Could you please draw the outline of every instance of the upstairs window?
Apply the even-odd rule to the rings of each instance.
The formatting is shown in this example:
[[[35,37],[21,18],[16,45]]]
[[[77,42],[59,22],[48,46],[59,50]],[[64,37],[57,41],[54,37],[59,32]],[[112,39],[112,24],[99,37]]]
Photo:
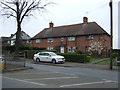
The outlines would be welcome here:
[[[64,37],[61,37],[61,42],[65,41],[64,40]]]
[[[40,39],[35,39],[37,40],[34,42],[39,43],[42,41]]]
[[[88,35],[90,36],[86,36],[86,40],[93,40],[94,39],[93,35]]]
[[[48,41],[49,42],[53,42],[53,38],[48,38],[47,42]]]
[[[68,37],[68,41],[75,41],[75,37]]]

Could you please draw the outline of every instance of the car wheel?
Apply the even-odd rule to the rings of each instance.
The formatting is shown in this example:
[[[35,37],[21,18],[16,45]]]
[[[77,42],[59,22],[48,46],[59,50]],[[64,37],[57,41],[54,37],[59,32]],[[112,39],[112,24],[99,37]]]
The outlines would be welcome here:
[[[36,58],[36,62],[40,62],[40,59],[38,58]]]
[[[53,64],[56,64],[56,60],[54,58],[52,61]]]

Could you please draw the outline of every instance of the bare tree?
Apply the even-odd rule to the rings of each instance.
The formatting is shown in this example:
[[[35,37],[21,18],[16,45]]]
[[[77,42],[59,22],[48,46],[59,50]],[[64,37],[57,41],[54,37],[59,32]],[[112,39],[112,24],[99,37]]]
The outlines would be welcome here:
[[[42,2],[46,0],[4,0],[2,1],[1,2],[1,6],[3,10],[1,11],[3,11],[2,15],[7,16],[7,18],[8,18],[12,17],[16,19],[17,25],[16,40],[15,44],[16,48],[16,52],[20,51],[19,50],[20,43],[20,39],[21,25],[23,21],[25,18],[25,17],[34,16],[34,13],[32,12],[36,11],[41,12],[43,10],[45,10],[46,6],[50,5],[48,4],[54,4],[51,2],[44,3]]]

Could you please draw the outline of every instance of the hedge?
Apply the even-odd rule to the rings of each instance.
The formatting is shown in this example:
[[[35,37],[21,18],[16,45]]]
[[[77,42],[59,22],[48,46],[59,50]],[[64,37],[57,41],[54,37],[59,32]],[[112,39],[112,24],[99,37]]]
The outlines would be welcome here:
[[[66,53],[68,54],[63,53],[65,54],[58,54],[64,56],[66,60],[66,61],[73,62],[85,63],[90,62],[90,57],[89,57],[84,54],[74,54]]]
[[[35,54],[41,51],[39,50],[27,50],[23,51],[25,54],[26,58],[33,59],[34,55]]]

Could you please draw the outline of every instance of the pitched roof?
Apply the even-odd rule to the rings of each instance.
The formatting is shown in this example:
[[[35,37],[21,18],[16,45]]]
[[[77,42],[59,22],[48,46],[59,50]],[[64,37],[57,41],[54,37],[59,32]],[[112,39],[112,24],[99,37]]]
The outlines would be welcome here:
[[[0,39],[2,42],[6,42],[6,41],[10,40],[10,37],[1,37]]]
[[[21,31],[21,36],[19,37],[23,40],[29,40],[31,37],[23,31]],[[16,39],[16,33],[12,35],[11,38],[12,39]]]
[[[102,34],[109,34],[95,22],[88,22],[90,23],[85,23],[77,24],[69,25],[56,27],[50,28],[45,28],[44,30],[40,32],[31,39],[44,38],[61,37],[72,36],[89,35]]]

